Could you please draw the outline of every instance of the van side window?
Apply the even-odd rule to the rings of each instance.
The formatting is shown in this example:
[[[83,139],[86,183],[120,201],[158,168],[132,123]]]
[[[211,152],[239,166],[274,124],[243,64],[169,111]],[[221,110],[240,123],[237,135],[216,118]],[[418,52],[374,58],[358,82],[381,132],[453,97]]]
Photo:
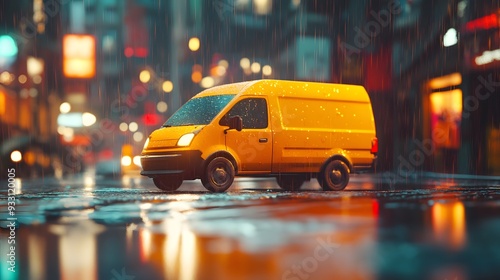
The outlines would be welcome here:
[[[250,99],[245,99],[238,102],[233,107],[220,122],[221,125],[224,125],[224,120],[227,120],[231,117],[236,116],[240,116],[243,121],[243,128],[251,129],[268,128],[268,116],[267,103],[265,99],[261,98],[248,98]]]

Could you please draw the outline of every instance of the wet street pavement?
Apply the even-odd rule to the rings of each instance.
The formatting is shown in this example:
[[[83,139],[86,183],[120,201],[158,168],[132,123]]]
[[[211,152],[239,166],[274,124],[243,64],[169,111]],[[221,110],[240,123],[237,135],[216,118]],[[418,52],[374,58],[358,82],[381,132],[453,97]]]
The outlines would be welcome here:
[[[0,203],[1,238],[0,279],[292,279],[500,279],[500,180],[496,178],[433,176],[405,179],[381,175],[353,175],[346,190],[339,192],[323,192],[315,180],[304,185],[300,192],[281,191],[274,179],[238,178],[226,194],[208,194],[199,181],[185,182],[177,192],[165,193],[155,188],[150,179],[129,175],[115,180],[85,175],[62,179],[16,180],[15,195],[7,192],[7,182],[1,182]],[[15,201],[15,208],[8,209],[8,201]]]

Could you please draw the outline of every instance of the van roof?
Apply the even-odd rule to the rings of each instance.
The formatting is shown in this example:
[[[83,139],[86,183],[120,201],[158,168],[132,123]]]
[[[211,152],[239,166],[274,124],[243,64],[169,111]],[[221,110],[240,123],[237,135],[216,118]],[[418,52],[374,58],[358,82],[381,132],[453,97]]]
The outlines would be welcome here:
[[[233,94],[258,96],[262,95],[266,95],[270,96],[274,95],[288,97],[331,99],[361,102],[370,102],[368,95],[363,86],[357,85],[313,82],[307,81],[299,81],[279,80],[264,79],[260,80],[256,80],[222,85],[210,88],[203,91],[196,95],[196,97],[201,97],[215,95]]]

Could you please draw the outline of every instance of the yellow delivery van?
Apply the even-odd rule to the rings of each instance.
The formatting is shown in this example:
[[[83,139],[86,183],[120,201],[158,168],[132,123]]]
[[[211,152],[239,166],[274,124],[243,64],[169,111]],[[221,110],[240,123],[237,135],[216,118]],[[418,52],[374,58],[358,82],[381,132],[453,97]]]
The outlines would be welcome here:
[[[200,179],[206,189],[213,192],[224,192],[232,185],[235,176],[274,176],[280,187],[286,190],[297,190],[307,180],[316,177],[323,190],[342,190],[347,186],[350,174],[354,169],[370,168],[375,160],[378,147],[371,104],[368,94],[362,86],[353,85],[276,80],[257,80],[218,86],[203,91],[192,98],[170,117],[162,127],[152,132],[146,141],[141,155],[142,175],[151,177],[158,188],[168,191],[176,190],[184,180]]]

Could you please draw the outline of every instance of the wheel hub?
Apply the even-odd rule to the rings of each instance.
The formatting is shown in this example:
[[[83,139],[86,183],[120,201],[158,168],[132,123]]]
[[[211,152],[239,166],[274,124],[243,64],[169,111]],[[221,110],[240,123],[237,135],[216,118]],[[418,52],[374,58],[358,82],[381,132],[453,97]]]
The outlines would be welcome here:
[[[214,170],[214,174],[213,175],[214,181],[218,184],[222,184],[226,182],[228,177],[228,175],[225,169],[223,168],[218,168]]]
[[[331,174],[330,175],[332,182],[334,182],[336,184],[340,182],[341,182],[342,178],[342,173],[338,170],[332,170]]]

